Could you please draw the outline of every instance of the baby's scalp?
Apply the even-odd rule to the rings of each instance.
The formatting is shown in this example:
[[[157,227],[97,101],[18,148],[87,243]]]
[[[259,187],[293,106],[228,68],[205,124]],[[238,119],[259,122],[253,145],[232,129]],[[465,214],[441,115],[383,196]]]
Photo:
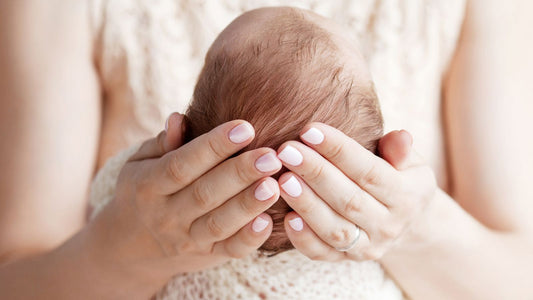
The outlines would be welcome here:
[[[321,17],[311,12],[293,8],[264,8],[245,13],[234,21],[221,33],[208,52],[194,91],[193,98],[186,113],[186,142],[223,123],[235,119],[245,119],[253,125],[256,131],[256,137],[250,144],[235,155],[260,147],[269,147],[276,149],[285,141],[298,139],[299,131],[308,123],[314,121],[326,123],[346,133],[372,152],[376,151],[377,142],[383,133],[383,123],[378,100],[375,92],[365,64],[352,43],[342,43],[342,36],[336,33],[338,29],[321,21]],[[284,215],[292,209],[281,199],[267,211],[273,218],[274,226],[271,236],[260,249],[274,253],[293,248],[285,233],[283,222]],[[282,169],[275,178],[287,169]]]

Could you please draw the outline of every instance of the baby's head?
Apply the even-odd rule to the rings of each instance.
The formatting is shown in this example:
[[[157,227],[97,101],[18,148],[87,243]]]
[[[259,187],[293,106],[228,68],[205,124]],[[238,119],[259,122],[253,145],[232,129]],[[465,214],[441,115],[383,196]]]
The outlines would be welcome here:
[[[383,133],[383,123],[378,101],[367,67],[355,43],[347,39],[343,29],[331,21],[308,11],[292,8],[264,8],[245,13],[234,21],[220,34],[206,55],[205,64],[196,84],[192,101],[186,113],[186,123],[187,127],[185,140],[189,141],[221,124],[234,119],[245,119],[255,127],[256,138],[237,154],[260,147],[269,147],[276,149],[285,141],[296,140],[304,125],[312,121],[322,122],[337,128],[353,138],[370,151],[375,152],[377,144]],[[284,231],[283,217],[292,209],[281,199],[266,212],[273,217],[274,224],[272,236],[260,248],[274,253],[293,248]]]

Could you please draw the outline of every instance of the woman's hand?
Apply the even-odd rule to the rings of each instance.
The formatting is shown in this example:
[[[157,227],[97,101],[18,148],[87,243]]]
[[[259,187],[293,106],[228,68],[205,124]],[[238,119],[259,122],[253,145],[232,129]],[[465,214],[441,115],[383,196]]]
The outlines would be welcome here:
[[[179,146],[181,116],[175,114],[171,119],[169,128],[142,145],[136,154],[132,156],[123,168],[118,179],[115,198],[88,227],[95,227],[96,252],[116,268],[155,277],[161,274],[166,277],[182,272],[196,271],[220,264],[230,259],[243,257],[255,250],[269,237],[272,227],[272,220],[264,211],[279,199],[278,183],[269,176],[281,170],[281,163],[277,158],[274,150],[267,148],[254,149],[231,159],[225,160],[254,139],[254,128],[248,123],[241,120],[230,121],[172,151],[168,151]]]
[[[432,170],[421,162],[420,158],[410,150],[410,135],[406,132],[393,132],[383,138],[382,142],[388,141],[387,148],[380,147],[381,152],[393,165],[365,149],[355,141],[338,130],[322,123],[311,123],[304,128],[300,137],[305,144],[295,141],[286,142],[279,148],[278,156],[290,171],[284,174],[278,179],[281,189],[281,195],[294,210],[285,217],[285,228],[289,238],[296,248],[311,259],[334,261],[343,259],[364,260],[376,260],[381,258],[421,212],[436,191],[436,184]]]

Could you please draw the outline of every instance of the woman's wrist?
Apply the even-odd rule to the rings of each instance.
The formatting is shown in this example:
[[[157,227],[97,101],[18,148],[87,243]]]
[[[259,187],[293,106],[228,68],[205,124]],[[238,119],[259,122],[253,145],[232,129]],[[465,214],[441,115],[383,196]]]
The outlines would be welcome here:
[[[98,216],[81,231],[72,240],[56,253],[60,259],[71,256],[76,258],[71,261],[64,261],[68,264],[80,262],[89,282],[94,282],[101,286],[105,295],[113,295],[109,298],[145,299],[150,297],[174,275],[168,267],[168,261],[161,259],[147,259],[140,263],[137,258],[141,251],[151,250],[131,247],[124,243],[114,243],[118,241],[125,241],[128,237],[113,236],[113,226],[124,226],[124,224],[113,223],[111,214],[105,208]],[[145,243],[146,249],[150,246]],[[132,225],[131,231],[135,230]]]
[[[42,298],[51,299],[146,299],[152,296],[162,283],[158,282],[151,282],[142,278],[143,274],[134,274],[125,269],[120,269],[113,265],[107,264],[108,260],[96,255],[93,250],[98,246],[92,244],[87,238],[90,234],[84,229],[59,247],[47,252],[10,262],[0,267],[0,299],[38,299]]]
[[[492,233],[460,207],[453,199],[442,190],[438,189],[433,200],[428,205],[424,211],[410,226],[388,253],[382,257],[379,261],[392,277],[396,279],[408,295],[413,299],[423,298],[440,299],[463,298],[467,295],[473,296],[476,289],[471,286],[467,288],[461,284],[462,279],[457,278],[458,265],[465,267],[469,262],[468,257],[479,250],[480,246],[489,243],[486,241],[493,240]],[[422,277],[428,283],[424,285],[419,285]]]
[[[424,255],[424,253],[445,251],[449,247],[456,249],[458,245],[466,246],[470,243],[476,243],[476,239],[487,233],[485,228],[458,205],[450,196],[440,189],[437,189],[433,200],[429,202],[423,213],[418,216],[411,224],[404,234],[398,239],[395,245],[384,258],[385,262],[388,257],[405,254],[411,256]]]

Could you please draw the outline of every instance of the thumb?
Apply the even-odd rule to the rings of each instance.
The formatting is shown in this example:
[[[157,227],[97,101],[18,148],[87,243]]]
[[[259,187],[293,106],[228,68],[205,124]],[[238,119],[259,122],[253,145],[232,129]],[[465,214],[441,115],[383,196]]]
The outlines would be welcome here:
[[[177,113],[172,113],[168,118],[166,122],[165,127],[166,134],[164,138],[163,146],[165,153],[176,149],[183,145],[185,130],[184,115]]]
[[[135,154],[130,157],[128,161],[134,161],[147,159],[160,157],[169,152],[176,149],[182,145],[185,131],[184,120],[184,116],[179,113],[172,113],[168,118],[165,125],[165,130],[160,132],[157,136],[148,140],[143,143]]]
[[[388,162],[395,168],[398,170],[403,170],[423,163],[422,158],[412,148],[413,142],[413,138],[411,134],[405,130],[398,131],[394,131],[390,132],[381,138],[378,145],[378,149],[380,156]]]

